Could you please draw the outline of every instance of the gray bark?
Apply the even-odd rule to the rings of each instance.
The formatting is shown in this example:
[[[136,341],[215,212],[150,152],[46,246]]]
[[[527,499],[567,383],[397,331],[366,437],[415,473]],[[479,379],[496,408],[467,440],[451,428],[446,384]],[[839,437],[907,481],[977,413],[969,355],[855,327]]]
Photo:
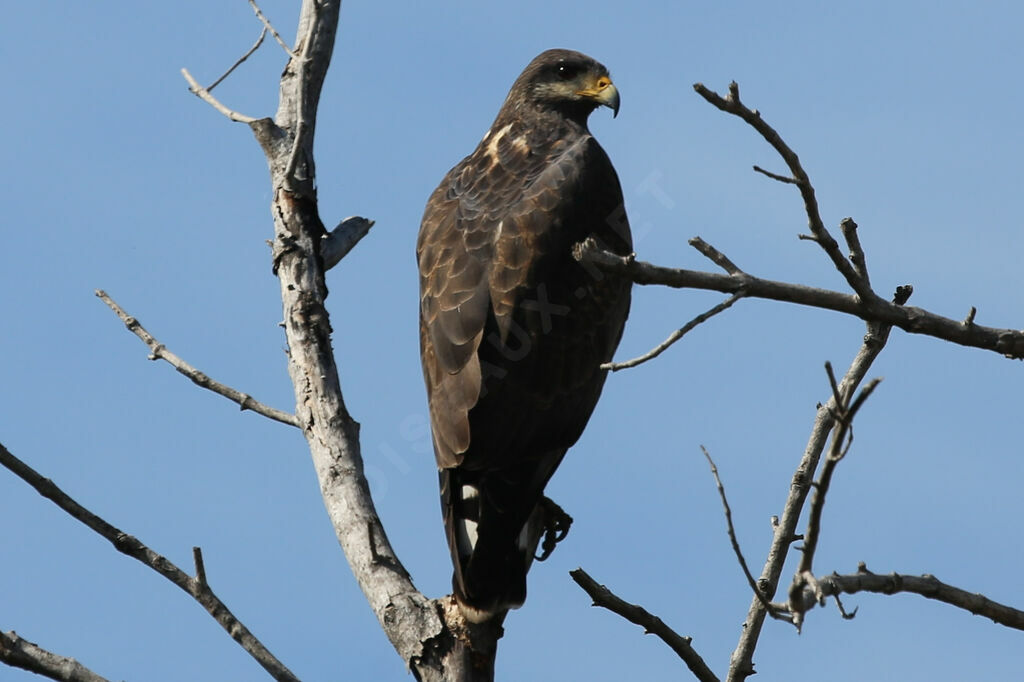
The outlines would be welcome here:
[[[331,342],[332,325],[324,303],[328,294],[324,274],[332,258],[325,264],[321,251],[326,232],[317,207],[313,145],[318,100],[333,49],[340,6],[337,0],[303,1],[293,56],[281,78],[279,107],[275,120],[261,119],[249,123],[267,157],[273,190],[274,269],[280,280],[288,354],[288,368],[295,389],[296,416],[309,445],[326,510],[357,582],[394,648],[419,680],[493,680],[494,660],[501,619],[480,626],[466,623],[450,597],[432,601],[418,591],[394,552],[376,512],[364,473],[359,444],[359,425],[346,410]]]

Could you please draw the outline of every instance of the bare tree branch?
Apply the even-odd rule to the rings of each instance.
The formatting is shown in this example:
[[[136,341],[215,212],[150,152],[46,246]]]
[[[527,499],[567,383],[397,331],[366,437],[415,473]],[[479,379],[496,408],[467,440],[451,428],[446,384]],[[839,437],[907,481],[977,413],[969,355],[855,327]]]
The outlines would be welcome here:
[[[375,221],[357,216],[353,216],[344,219],[329,233],[324,236],[321,242],[320,249],[325,271],[330,269],[337,265],[360,240],[367,235]]]
[[[912,576],[893,573],[887,575],[871,573],[862,562],[856,574],[840,575],[835,573],[817,579],[815,589],[809,585],[803,590],[791,596],[791,608],[800,611],[808,611],[829,596],[837,597],[840,593],[853,594],[859,592],[890,594],[905,592],[913,593],[951,605],[977,615],[988,618],[997,623],[1013,629],[1024,630],[1024,611],[996,602],[983,595],[969,592],[942,582],[932,575]]]
[[[780,614],[780,610],[765,597],[750,571],[739,544],[732,519],[731,509],[716,465],[704,445],[700,445],[701,450],[709,464],[723,505],[727,525],[727,529],[733,550],[754,595],[759,599],[769,615],[789,620],[788,616]]]
[[[207,580],[204,561],[200,547],[196,546],[193,549],[193,557],[196,574],[196,579],[200,585],[207,586]]]
[[[257,17],[263,24],[265,30],[269,30],[273,37],[284,50],[289,57],[293,59],[297,57],[291,47],[286,43],[272,24],[259,7],[254,0],[249,0],[249,3]]]
[[[161,359],[166,361],[182,374],[201,387],[223,396],[238,404],[242,410],[249,410],[276,421],[292,426],[299,426],[295,415],[267,406],[248,395],[212,379],[170,351],[147,331],[135,317],[128,315],[104,290],[96,290],[95,294],[109,307],[115,312],[129,330],[142,340],[149,348],[151,352],[149,359],[154,360]]]
[[[257,121],[255,118],[242,114],[227,107],[212,95],[207,88],[202,87],[190,73],[187,69],[182,68],[181,73],[188,83],[190,91],[232,121],[251,124]]]
[[[772,543],[758,583],[763,594],[770,598],[775,595],[783,568],[791,545],[797,538],[796,529],[821,455],[835,422],[836,395],[852,395],[887,342],[890,326],[869,324],[863,343],[833,396],[818,408],[810,438],[790,484],[789,493],[779,522],[775,527]],[[754,598],[747,615],[738,644],[732,655],[727,680],[731,682],[741,682],[754,673],[753,657],[767,611],[759,598]]]
[[[637,366],[655,358],[690,331],[705,321],[729,308],[745,294],[742,290],[734,294],[724,301],[692,319],[682,327],[672,333],[662,342],[644,354],[635,358],[620,363],[616,362],[602,363],[601,369],[616,371]]]
[[[849,397],[841,394],[836,385],[833,400],[838,403],[833,415],[836,423],[832,434],[829,451],[811,496],[807,526],[805,531],[798,573],[812,572],[814,557],[821,532],[821,521],[826,497],[834,473],[838,464],[845,456],[848,446],[847,435],[852,433],[853,419],[859,409],[881,381],[881,378],[874,378],[866,384],[855,401],[851,405]]]
[[[659,618],[651,614],[642,607],[626,602],[614,594],[606,587],[598,583],[581,568],[570,571],[570,576],[593,599],[593,605],[603,607],[644,628],[645,633],[655,634],[679,655],[697,679],[703,682],[719,682],[718,678],[710,669],[692,646],[692,638],[681,636],[669,627]]]
[[[857,231],[858,226],[852,218],[848,217],[840,221],[840,229],[842,233],[850,251],[848,257],[851,263],[856,271],[867,285],[870,286],[870,278],[867,270],[865,253],[860,243]]]
[[[32,672],[61,682],[109,682],[107,678],[98,675],[74,659],[58,655],[40,647],[36,644],[22,638],[14,631],[0,632],[0,662]]]
[[[852,396],[840,389],[835,380],[830,363],[825,363],[833,394],[832,402],[835,406],[832,415],[835,421],[829,449],[819,477],[813,486],[808,517],[799,565],[789,591],[791,602],[808,587],[814,592],[817,580],[813,573],[813,562],[821,532],[823,509],[832,478],[838,464],[845,456],[852,441],[852,428],[854,418],[861,407],[880,382],[881,378],[876,378],[867,383],[855,400],[851,400]],[[792,622],[800,632],[803,622],[803,611],[791,608]],[[840,611],[846,615],[840,603]]]
[[[345,406],[331,342],[332,325],[325,303],[328,292],[323,273],[333,258],[324,259],[326,231],[318,212],[313,150],[318,102],[335,41],[340,3],[336,0],[303,0],[294,51],[298,55],[289,61],[281,78],[279,106],[274,121],[258,120],[251,126],[266,156],[271,171],[274,269],[280,281],[285,332],[288,344],[288,368],[295,391],[296,414],[309,446],[326,510],[354,575],[381,626],[398,653],[421,682],[446,679],[492,680],[496,642],[501,633],[501,617],[484,624],[465,623],[451,599],[431,600],[418,591],[397,556],[378,517],[364,473],[359,441],[359,426]],[[369,221],[352,226],[354,236],[369,225]]]
[[[283,682],[298,682],[297,678],[275,657],[261,643],[211,590],[204,580],[192,578],[165,557],[155,552],[135,537],[125,533],[85,508],[65,493],[49,479],[44,477],[12,454],[0,443],[0,463],[37,490],[39,494],[50,500],[68,514],[110,542],[116,550],[148,566],[194,598],[225,630],[246,651],[276,680]]]
[[[747,275],[728,258],[714,247],[706,242],[698,236],[688,240],[688,243],[699,252],[724,270],[730,275]]]
[[[211,93],[213,89],[229,76],[234,70],[248,59],[262,44],[267,33],[267,28],[264,26],[257,40],[251,48],[245,53],[226,71],[210,85],[205,88],[207,93]]]
[[[326,69],[319,75],[316,102],[311,104],[307,100],[306,88],[310,78],[317,78],[316,72],[308,77],[307,70],[314,43],[315,32],[319,23],[316,19],[317,11],[317,0],[309,6],[310,12],[309,19],[304,25],[300,19],[299,30],[296,40],[296,46],[300,51],[299,55],[293,53],[286,70],[295,70],[295,77],[292,81],[295,103],[294,107],[296,115],[290,128],[292,143],[291,151],[287,158],[283,179],[291,187],[292,183],[310,179],[312,175],[312,143],[307,150],[303,146],[307,134],[311,140],[315,126],[319,92]],[[301,178],[296,177],[300,157],[304,154],[307,167]],[[312,64],[314,70],[318,68],[319,64]],[[303,10],[308,6],[304,1]],[[333,52],[333,36],[331,48]]]
[[[295,391],[297,422],[307,439],[326,509],[352,572],[389,640],[420,682],[456,679],[475,682],[493,679],[494,657],[504,614],[480,625],[466,622],[450,597],[432,601],[418,591],[392,548],[375,509],[363,468],[359,442],[359,426],[345,407],[331,342],[332,326],[325,304],[328,292],[324,276],[369,229],[373,222],[358,217],[344,221],[329,236],[318,213],[313,148],[319,99],[334,46],[340,7],[340,0],[302,0],[294,48],[280,80],[279,105],[274,119],[247,119],[270,167],[273,199],[271,210],[275,232],[272,247],[273,270],[280,281],[288,355],[288,368]],[[206,100],[210,94],[194,90]]]
[[[930,336],[961,345],[993,351],[1014,359],[1024,359],[1024,331],[987,327],[943,317],[920,308],[888,302],[880,298],[869,303],[863,303],[858,296],[807,286],[763,279],[747,274],[740,276],[664,267],[605,251],[592,242],[587,241],[574,246],[574,254],[579,261],[630,278],[634,283],[644,285],[657,284],[671,287],[710,290],[733,294],[743,290],[746,297],[769,299],[846,313],[868,321],[892,325],[910,333]]]
[[[780,175],[766,170],[757,165],[753,165],[753,170],[777,181],[787,184],[799,185],[800,184],[798,180],[792,177]]]
[[[872,290],[869,283],[842,254],[837,243],[825,227],[820,215],[814,189],[797,156],[782,139],[776,131],[762,119],[758,111],[747,108],[740,100],[738,84],[732,81],[729,86],[729,95],[723,98],[700,83],[693,84],[694,90],[710,103],[721,110],[739,117],[755,129],[781,156],[791,171],[793,184],[797,186],[803,199],[810,229],[814,239],[823,249],[851,287],[865,304],[875,302],[878,297]],[[784,182],[791,181],[757,168],[758,171]]]

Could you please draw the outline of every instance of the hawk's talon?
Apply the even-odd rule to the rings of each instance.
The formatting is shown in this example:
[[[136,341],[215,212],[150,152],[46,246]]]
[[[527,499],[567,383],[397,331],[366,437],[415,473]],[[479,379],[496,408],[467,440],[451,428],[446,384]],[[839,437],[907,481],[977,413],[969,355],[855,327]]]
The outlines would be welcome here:
[[[565,539],[573,520],[562,508],[547,497],[542,497],[540,504],[544,517],[544,537],[541,545],[542,553],[533,557],[538,561],[544,561],[551,555],[558,543]]]

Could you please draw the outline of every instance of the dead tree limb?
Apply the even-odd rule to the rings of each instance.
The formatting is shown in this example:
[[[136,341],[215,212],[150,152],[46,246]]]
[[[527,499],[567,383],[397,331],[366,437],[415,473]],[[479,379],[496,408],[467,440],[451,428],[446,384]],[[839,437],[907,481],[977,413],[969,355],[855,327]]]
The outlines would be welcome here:
[[[810,238],[821,246],[836,268],[864,303],[873,303],[879,298],[873,291],[867,278],[841,253],[838,244],[825,227],[820,215],[814,189],[797,156],[770,125],[762,119],[758,111],[747,108],[740,100],[738,83],[730,82],[728,95],[724,98],[699,83],[693,85],[694,90],[707,101],[721,110],[740,117],[758,132],[779,154],[787,165],[793,177],[789,179],[770,174],[758,168],[757,170],[775,179],[796,185],[802,196],[811,233]]]
[[[600,248],[592,240],[576,245],[573,252],[579,262],[628,277],[637,284],[657,284],[680,288],[693,288],[789,302],[851,314],[870,322],[898,327],[910,333],[927,335],[962,345],[994,351],[1014,359],[1024,359],[1024,331],[975,325],[973,312],[960,322],[919,308],[903,306],[904,301],[888,302],[872,289],[866,266],[866,258],[857,233],[857,224],[849,217],[841,221],[840,228],[850,254],[844,257],[837,241],[826,228],[820,215],[814,189],[796,154],[756,110],[749,109],[740,101],[738,85],[733,81],[725,98],[697,83],[694,88],[704,99],[721,110],[737,116],[749,124],[777,151],[789,168],[793,177],[785,177],[754,166],[754,170],[774,179],[798,187],[803,201],[811,235],[801,236],[818,244],[854,291],[853,295],[811,287],[762,279],[743,272],[723,255],[698,237],[689,240],[691,245],[727,271],[726,275],[658,266],[636,260],[635,256],[619,256]]]
[[[932,575],[915,576],[896,574],[877,574],[870,572],[862,562],[856,573],[846,575],[834,574],[817,578],[814,585],[806,584],[803,590],[790,596],[790,607],[804,612],[823,602],[827,597],[862,592],[868,592],[884,594],[913,593],[951,605],[1010,628],[1024,630],[1024,611],[996,602],[981,594],[973,593],[942,582]]]
[[[798,574],[813,571],[813,563],[822,527],[822,518],[826,497],[838,464],[846,455],[852,441],[852,432],[853,420],[859,409],[881,381],[879,377],[868,382],[855,400],[851,401],[849,396],[841,394],[832,376],[831,364],[825,363],[834,387],[833,394],[837,407],[833,415],[837,423],[834,428],[828,453],[822,466],[820,475],[814,485],[798,570]]]
[[[865,304],[858,296],[809,286],[764,279],[748,274],[723,274],[660,266],[609,252],[588,241],[575,246],[576,259],[606,271],[626,276],[637,284],[711,290],[729,294],[743,293],[745,298],[763,298],[841,312],[858,317],[866,321],[892,325],[910,333],[930,336],[957,344],[996,352],[1014,359],[1024,359],[1024,331],[988,327],[940,316],[921,308],[905,306],[880,299]]]
[[[723,507],[728,533],[733,551],[739,563],[750,588],[755,596],[759,598],[767,613],[775,618],[780,610],[768,600],[770,599],[763,595],[759,586],[751,574],[738,540],[732,518],[731,508],[728,501],[724,486],[718,472],[717,466],[705,446],[701,445],[700,448],[710,466]]]
[[[0,632],[0,662],[32,672],[45,677],[63,682],[109,682],[108,679],[99,675],[72,658],[62,656],[49,651],[21,637],[14,631]]]
[[[804,611],[791,606],[797,601],[793,595],[799,595],[809,586],[814,590],[816,579],[813,573],[813,562],[821,534],[824,505],[829,488],[838,463],[845,457],[852,442],[853,420],[860,408],[880,382],[881,378],[875,378],[867,383],[856,398],[840,389],[834,377],[830,363],[825,363],[833,392],[832,403],[836,406],[832,414],[835,421],[828,453],[821,468],[821,473],[813,486],[807,523],[798,567],[789,591],[791,621],[799,632],[802,628]]]
[[[103,290],[96,290],[95,294],[109,307],[115,312],[128,329],[147,345],[150,350],[149,360],[163,359],[197,385],[220,395],[238,404],[241,410],[250,410],[268,418],[292,426],[299,426],[295,416],[264,404],[254,399],[249,395],[214,380],[169,350],[146,330],[136,318],[128,314]]]
[[[0,464],[31,485],[41,495],[50,500],[68,514],[110,542],[116,550],[142,563],[158,573],[187,593],[201,605],[241,647],[245,650],[278,682],[299,682],[289,669],[274,656],[266,648],[211,590],[205,579],[205,570],[201,580],[190,576],[165,557],[155,552],[139,540],[107,522],[74,500],[49,479],[44,477],[15,456],[0,443]],[[31,648],[21,648],[22,653],[32,652]],[[39,656],[47,653],[40,649]]]
[[[324,275],[366,232],[373,223],[361,218],[345,221],[329,236],[318,212],[313,146],[320,93],[332,55],[339,17],[339,0],[302,0],[296,38],[280,82],[278,111],[274,117],[247,121],[267,158],[272,188],[271,214],[273,219],[272,268],[280,281],[288,355],[288,368],[295,391],[297,422],[307,439],[325,507],[353,573],[378,621],[402,660],[419,680],[492,680],[497,639],[501,636],[501,618],[479,625],[466,624],[450,599],[431,600],[418,591],[393,549],[375,509],[363,468],[359,442],[359,426],[345,406],[331,342],[332,326],[325,303],[328,292]],[[193,91],[224,114],[224,108],[193,87]]]
[[[639,606],[622,600],[603,585],[598,583],[580,567],[570,572],[570,576],[593,599],[593,605],[603,607],[644,628],[645,633],[656,635],[677,653],[697,679],[703,682],[719,682],[719,678],[711,670],[692,646],[692,638],[679,635],[660,619]]]
[[[778,523],[775,527],[769,552],[757,584],[762,595],[771,600],[776,592],[784,565],[792,544],[796,539],[796,529],[822,453],[835,423],[835,397],[831,398],[818,408],[811,434],[803,455],[792,478],[787,499]],[[761,596],[755,596],[748,611],[737,646],[732,655],[727,681],[740,682],[754,673],[753,656],[768,609],[764,605]],[[872,329],[870,324],[862,345],[838,387],[839,395],[851,395],[856,389],[883,348],[888,337],[888,329]]]

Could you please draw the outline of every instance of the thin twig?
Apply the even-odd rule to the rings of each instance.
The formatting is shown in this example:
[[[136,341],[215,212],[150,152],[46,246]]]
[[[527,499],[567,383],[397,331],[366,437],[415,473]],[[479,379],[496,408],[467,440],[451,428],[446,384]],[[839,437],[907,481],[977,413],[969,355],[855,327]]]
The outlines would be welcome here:
[[[209,93],[226,78],[240,65],[248,59],[262,44],[267,33],[267,29],[265,27],[261,32],[257,40],[251,48],[244,54],[223,74],[210,85],[206,87],[206,91]]]
[[[661,343],[642,355],[620,363],[611,362],[602,364],[601,369],[616,371],[637,366],[655,358],[690,331],[705,321],[729,308],[737,301],[744,297],[745,293],[741,290],[734,294],[724,301],[693,318],[682,327],[673,332]]]
[[[789,176],[783,176],[766,170],[754,164],[753,170],[779,182],[790,184],[798,185],[800,184],[798,180]]]
[[[198,97],[213,107],[219,112],[228,118],[233,121],[250,124],[258,120],[257,119],[240,113],[229,108],[224,105],[211,94],[208,89],[201,86],[185,67],[180,70],[190,87],[190,91]]]
[[[626,602],[614,594],[606,587],[598,583],[581,568],[570,571],[570,576],[591,598],[595,606],[603,607],[644,628],[646,633],[655,634],[679,655],[697,679],[703,682],[719,682],[718,678],[710,669],[692,646],[692,638],[681,636],[664,623],[660,618],[651,614],[642,607]]]
[[[981,594],[973,593],[942,582],[932,575],[913,576],[893,573],[889,574],[876,574],[868,571],[862,562],[855,574],[840,575],[835,573],[817,579],[817,593],[806,589],[799,597],[797,607],[807,611],[824,598],[845,593],[871,592],[889,595],[902,592],[909,592],[942,602],[990,619],[994,622],[1013,629],[1024,630],[1024,611],[997,602]]]
[[[157,553],[135,537],[127,534],[90,511],[74,500],[49,479],[44,477],[15,456],[0,443],[0,463],[34,488],[41,495],[51,501],[71,516],[113,544],[116,550],[148,566],[194,598],[223,628],[242,647],[276,680],[288,682],[298,682],[297,678],[275,657],[261,643],[212,591],[207,584],[191,577],[165,557]]]
[[[147,331],[135,317],[128,315],[104,290],[98,290],[94,293],[118,315],[127,328],[145,343],[151,351],[150,360],[162,359],[169,363],[179,372],[201,387],[221,395],[238,404],[242,410],[249,410],[279,422],[292,426],[299,426],[297,418],[293,415],[265,405],[246,394],[212,379],[170,351]]]
[[[1024,331],[963,324],[962,321],[943,317],[924,309],[886,301],[880,297],[869,303],[856,296],[813,287],[764,279],[748,274],[741,277],[723,274],[657,266],[631,257],[620,256],[605,250],[588,240],[574,246],[574,255],[581,263],[623,276],[640,285],[656,284],[678,288],[690,288],[733,293],[743,289],[747,297],[776,300],[846,313],[868,321],[896,326],[909,333],[927,335],[961,345],[993,351],[1014,359],[1024,359]],[[911,291],[911,287],[900,287],[901,292]]]
[[[739,544],[732,519],[730,506],[728,502],[724,486],[720,478],[716,465],[705,446],[701,445],[701,449],[710,466],[722,502],[727,523],[727,529],[732,547],[750,587],[754,594],[758,597],[769,614],[784,620],[789,620],[788,614],[783,614],[779,612],[763,593],[750,571]]]
[[[271,34],[278,43],[284,50],[290,58],[295,59],[296,55],[290,46],[286,43],[272,24],[259,7],[254,0],[249,0],[249,3],[254,11],[258,19],[263,23],[265,30],[269,30]]]
[[[49,651],[21,637],[14,631],[0,632],[0,662],[32,672],[61,682],[110,682],[107,678],[102,677],[72,658],[62,656]]]

